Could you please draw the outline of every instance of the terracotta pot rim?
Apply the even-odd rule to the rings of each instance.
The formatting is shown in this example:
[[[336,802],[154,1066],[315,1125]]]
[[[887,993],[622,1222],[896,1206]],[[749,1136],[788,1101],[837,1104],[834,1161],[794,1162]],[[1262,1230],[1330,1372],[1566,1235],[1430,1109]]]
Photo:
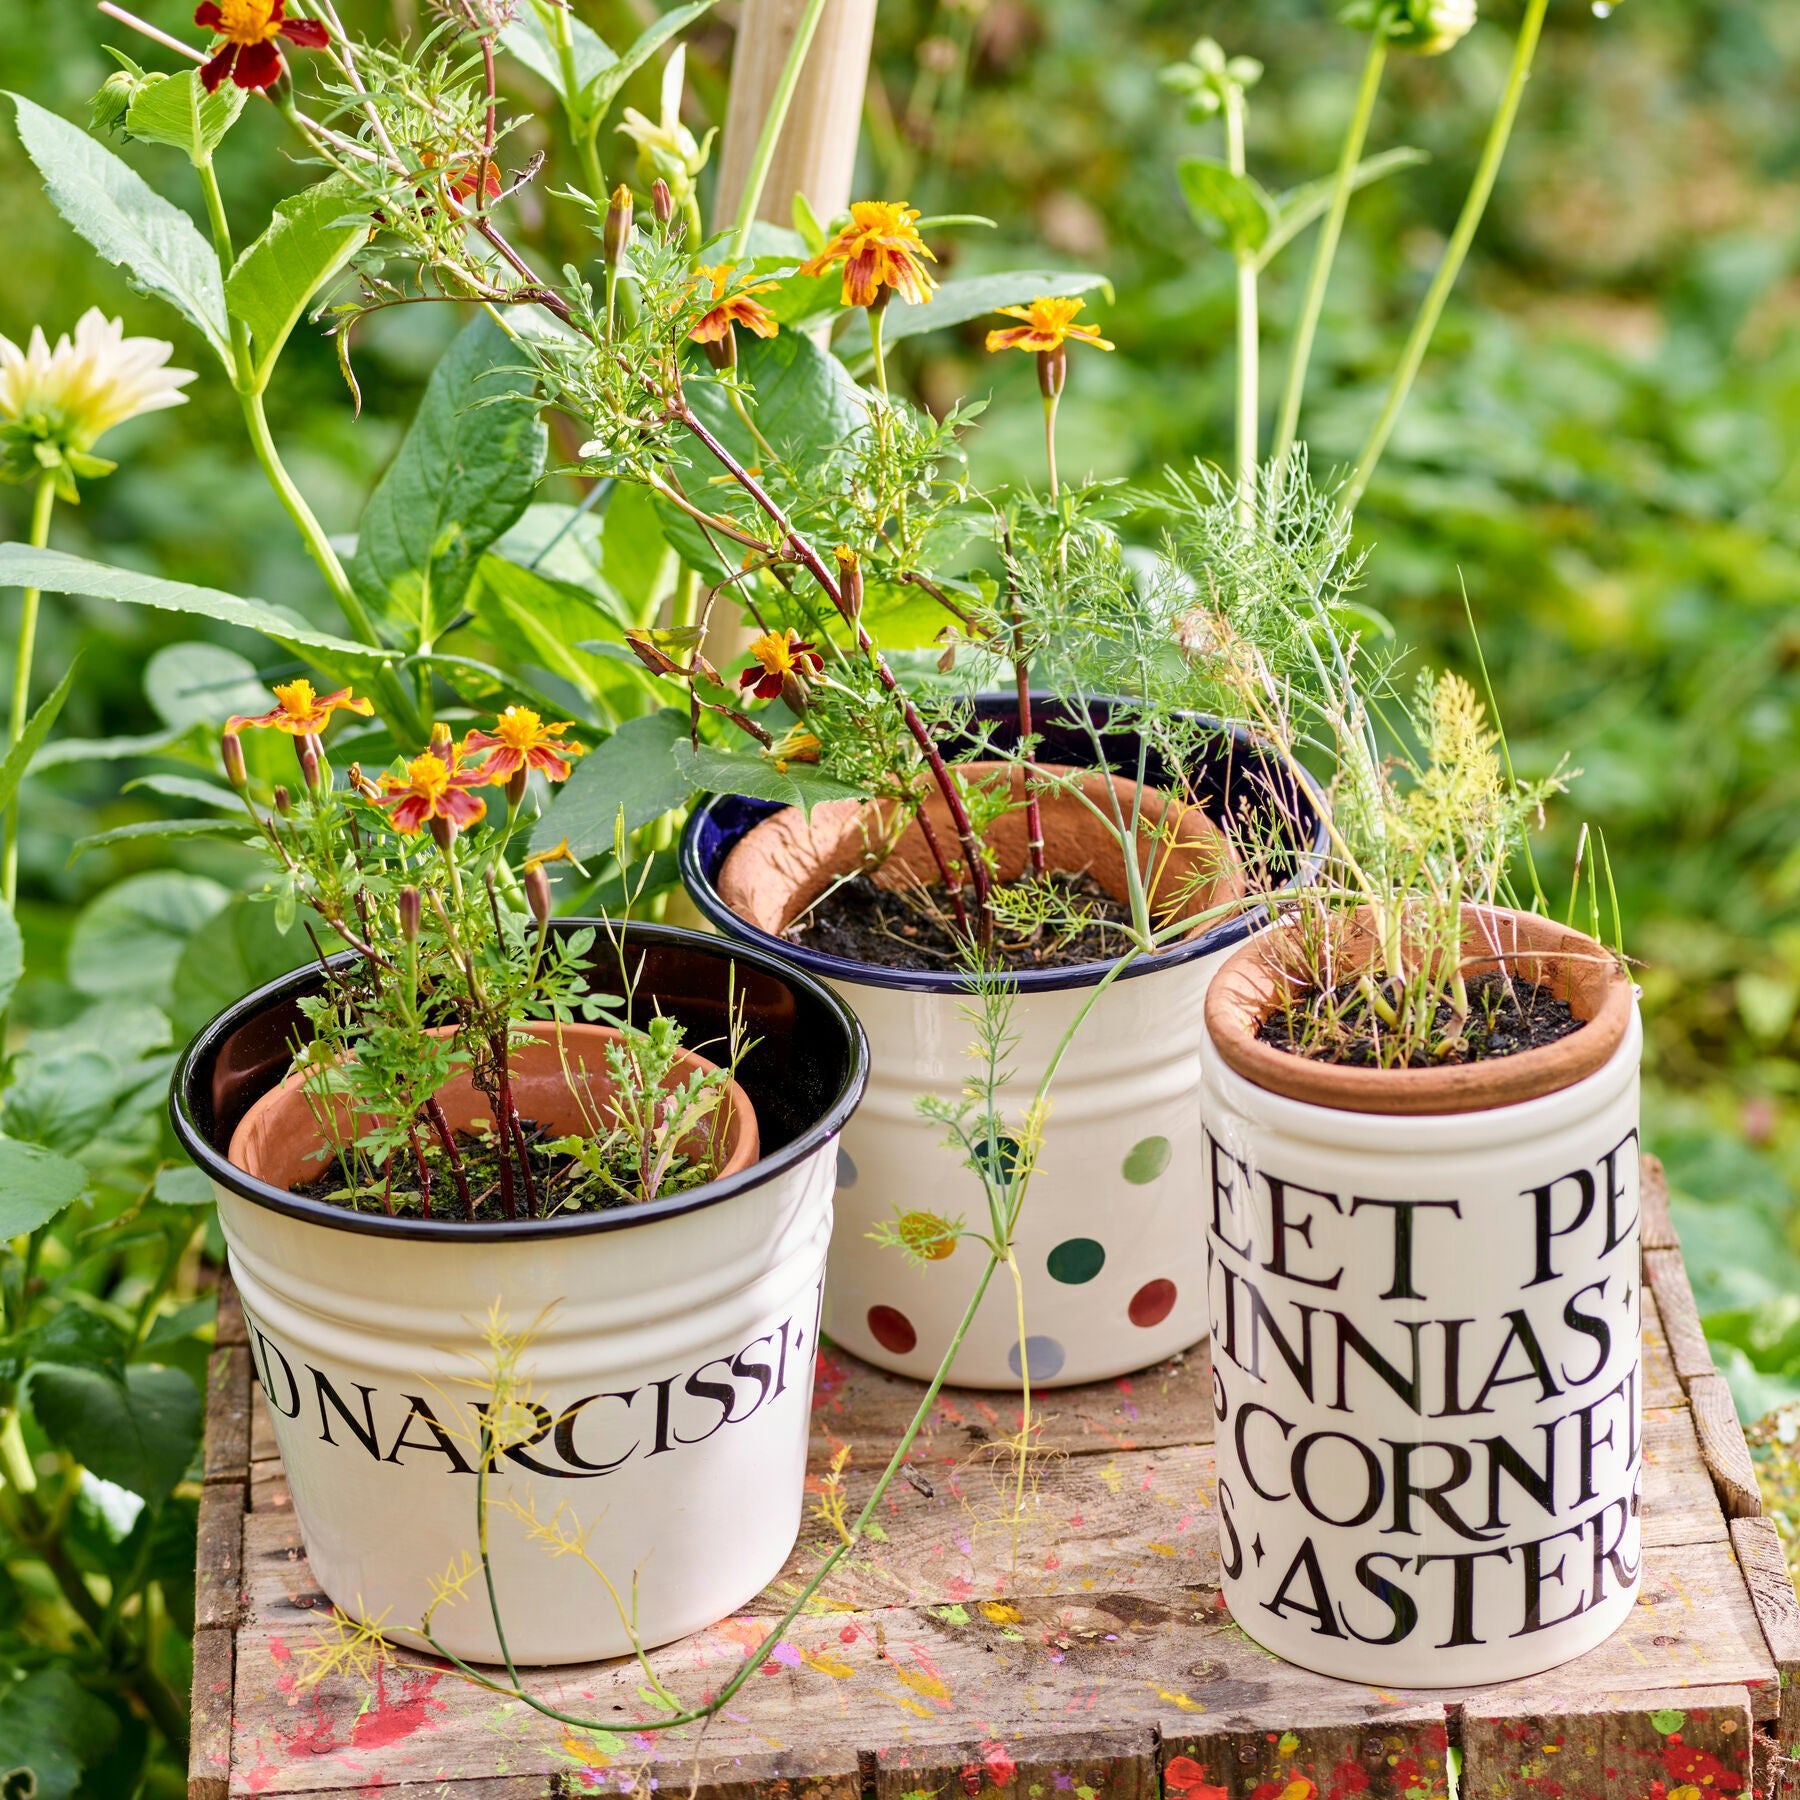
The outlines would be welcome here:
[[[313,964],[266,983],[221,1012],[194,1036],[179,1059],[171,1083],[169,1112],[182,1151],[219,1187],[245,1201],[313,1226],[362,1234],[483,1247],[514,1240],[543,1241],[640,1228],[731,1201],[781,1178],[833,1143],[860,1104],[868,1083],[870,1056],[867,1037],[850,1006],[826,984],[757,946],[726,942],[713,935],[669,925],[568,916],[553,925],[561,933],[588,927],[619,931],[627,946],[684,948],[745,965],[783,985],[820,1012],[836,1033],[831,1047],[841,1052],[842,1073],[814,1119],[740,1173],[715,1179],[683,1193],[636,1206],[527,1221],[475,1221],[406,1219],[359,1213],[285,1192],[238,1169],[210,1137],[211,1107],[206,1095],[220,1048],[259,1014],[276,1009],[319,984],[320,970]],[[345,952],[331,961],[346,962],[353,953]]]
[[[1263,1042],[1256,1034],[1278,999],[1270,954],[1280,931],[1244,943],[1218,970],[1206,996],[1205,1019],[1209,1043],[1228,1067],[1252,1085],[1290,1101],[1335,1111],[1395,1117],[1468,1114],[1505,1108],[1555,1094],[1604,1069],[1625,1041],[1634,1010],[1634,983],[1615,957],[1594,939],[1543,917],[1499,908],[1465,906],[1465,931],[1483,930],[1482,942],[1500,941],[1515,960],[1532,959],[1554,981],[1570,982],[1591,971],[1579,994],[1564,994],[1584,1019],[1580,1029],[1551,1044],[1471,1064],[1385,1070],[1337,1065],[1306,1058]],[[1462,970],[1470,975],[1495,966],[1496,956],[1478,952],[1464,957]]]
[[[234,1130],[225,1155],[235,1168],[259,1181],[266,1179],[242,1159],[243,1148],[270,1115],[291,1109],[306,1077],[303,1072],[294,1070],[246,1111]],[[738,1174],[755,1163],[759,1142],[755,1105],[735,1079],[728,1084],[732,1110],[731,1151],[713,1179],[718,1181]],[[596,1046],[621,1040],[623,1033],[615,1027],[591,1022],[525,1021],[517,1029],[540,1042],[565,1041],[572,1049],[582,1044]],[[682,1051],[678,1065],[684,1075],[697,1067],[704,1071],[718,1069],[717,1064],[693,1051]],[[301,1131],[315,1147],[322,1137],[308,1110]],[[454,1035],[451,1027],[438,1027],[428,1034],[440,1038]]]
[[[836,985],[965,996],[968,978],[958,970],[908,970],[857,961],[786,941],[744,920],[724,901],[715,880],[726,856],[757,824],[785,809],[782,802],[714,794],[693,810],[679,844],[678,860],[686,889],[696,908],[719,933]],[[1267,909],[1259,906],[1149,957],[1139,958],[1117,976],[1118,981],[1150,977],[1243,943],[1268,923]],[[1102,960],[1049,969],[1009,971],[1005,979],[1014,989],[1028,994],[1093,987],[1113,973],[1114,961]],[[1322,866],[1328,837],[1324,822],[1325,797],[1315,779],[1305,776],[1305,799],[1312,809],[1313,834],[1300,861],[1300,878],[1311,881]],[[1193,713],[1190,718],[1213,729],[1258,770],[1268,767],[1268,750],[1247,726]],[[1033,691],[1037,727],[1067,725],[1072,704],[1054,692]],[[1013,694],[979,696],[975,709],[979,719],[1006,722],[1017,704]],[[1099,697],[1090,707],[1108,716],[1120,702]],[[1246,780],[1246,774],[1233,774],[1234,783]]]

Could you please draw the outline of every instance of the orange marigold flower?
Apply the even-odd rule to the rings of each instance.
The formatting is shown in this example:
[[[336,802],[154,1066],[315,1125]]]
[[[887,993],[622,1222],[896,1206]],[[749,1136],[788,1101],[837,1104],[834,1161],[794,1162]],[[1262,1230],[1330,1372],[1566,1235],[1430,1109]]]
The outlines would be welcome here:
[[[259,90],[272,86],[282,77],[285,65],[275,41],[280,36],[303,48],[324,48],[330,40],[326,26],[318,21],[285,19],[287,0],[203,0],[194,14],[195,22],[224,40],[201,73],[207,92],[215,91],[228,76],[240,89]]]
[[[410,836],[435,820],[444,820],[457,829],[467,829],[485,816],[485,802],[468,790],[485,784],[488,778],[483,769],[462,769],[462,751],[452,745],[426,751],[407,762],[405,776],[383,775],[380,785],[384,797],[379,804],[391,809],[394,828]]]
[[[472,730],[466,734],[461,751],[465,756],[491,750],[482,768],[483,779],[490,785],[503,785],[527,766],[540,770],[552,782],[565,781],[571,773],[570,758],[586,753],[583,745],[558,742],[572,727],[572,722],[544,723],[536,711],[512,704],[497,718],[494,733]]]
[[[488,202],[499,199],[505,188],[498,166],[491,160],[470,158],[450,165],[443,178],[451,194],[459,203],[466,204],[475,198],[479,187]],[[427,169],[437,169],[443,161],[435,150],[426,149],[421,156],[421,166]],[[480,159],[483,173],[478,182],[476,171],[476,163]]]
[[[1070,339],[1109,352],[1115,345],[1100,337],[1095,324],[1074,322],[1085,302],[1075,297],[1038,297],[1025,306],[1005,306],[996,310],[1003,315],[1024,321],[1020,326],[992,330],[986,336],[986,351],[993,353],[1009,349],[1045,354],[1061,349]]]
[[[753,662],[739,675],[739,688],[752,690],[758,698],[773,699],[781,694],[785,680],[792,675],[816,674],[822,672],[824,665],[813,644],[790,629],[783,633],[768,632],[758,637],[748,646]]]
[[[747,286],[728,292],[735,263],[721,265],[700,265],[695,270],[696,276],[711,285],[710,306],[689,333],[690,341],[705,344],[723,340],[734,325],[741,324],[760,338],[773,338],[779,330],[778,322],[753,296],[760,293],[774,291],[778,284],[770,282]]]
[[[354,696],[349,688],[320,697],[309,680],[301,678],[272,688],[278,704],[270,713],[258,716],[238,715],[228,720],[224,731],[233,736],[243,727],[275,729],[296,737],[315,736],[322,732],[332,715],[341,710],[367,716],[374,710],[369,700]]]
[[[850,223],[837,232],[818,254],[802,265],[801,272],[815,277],[843,263],[842,301],[845,306],[866,307],[875,304],[884,289],[894,290],[910,303],[921,304],[929,301],[936,284],[920,262],[937,260],[916,229],[919,212],[902,202],[868,201],[853,203]]]

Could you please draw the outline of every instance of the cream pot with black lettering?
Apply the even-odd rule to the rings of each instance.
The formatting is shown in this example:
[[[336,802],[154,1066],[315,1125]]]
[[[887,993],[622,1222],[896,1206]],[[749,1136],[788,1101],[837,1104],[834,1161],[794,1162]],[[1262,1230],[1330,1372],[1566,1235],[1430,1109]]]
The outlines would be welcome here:
[[[325,973],[303,970],[241,1000],[197,1036],[177,1069],[171,1111],[184,1149],[211,1176],[249,1331],[250,1357],[273,1424],[314,1578],[342,1611],[475,1663],[500,1661],[500,1627],[517,1664],[585,1662],[667,1642],[727,1617],[775,1577],[797,1538],[839,1135],[863,1094],[868,1056],[855,1016],[822,984],[751,949],[668,927],[568,920],[553,929],[591,947],[594,988],[618,993],[625,958],[633,1024],[658,1015],[680,1024],[691,1062],[670,1073],[668,1092],[699,1075],[707,1051],[731,1039],[735,1061],[728,1123],[712,1178],[645,1200],[560,1209],[457,1191],[443,1171],[422,1212],[321,1198],[317,1150],[295,1126],[295,1065]],[[521,1031],[511,1059],[512,1092],[527,1129],[605,1133],[608,1029],[550,1021]],[[477,1109],[454,1081],[436,1096],[459,1139]],[[478,1509],[484,1510],[493,1606],[482,1567]]]
[[[1641,1407],[1638,1082],[1641,1035],[1632,985],[1620,961],[1593,940],[1536,916],[1466,907],[1463,975],[1478,1029],[1510,1030],[1523,1041],[1491,1056],[1387,1068],[1295,1053],[1284,1017],[1293,972],[1276,933],[1241,950],[1217,975],[1205,1005],[1204,1158],[1223,1590],[1235,1621],[1266,1649],[1319,1673],[1390,1686],[1464,1686],[1530,1676],[1593,1649],[1630,1614],[1640,1576]],[[1555,1013],[1557,1033],[1519,1023],[1537,1009]]]

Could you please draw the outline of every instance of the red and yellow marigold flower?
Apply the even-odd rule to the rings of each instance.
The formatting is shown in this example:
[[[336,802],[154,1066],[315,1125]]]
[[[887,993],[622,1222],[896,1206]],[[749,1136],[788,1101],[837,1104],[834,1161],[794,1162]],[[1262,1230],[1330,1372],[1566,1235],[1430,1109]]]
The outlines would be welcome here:
[[[372,703],[346,689],[324,696],[319,696],[309,680],[300,678],[272,688],[278,704],[270,712],[259,716],[237,715],[227,721],[225,735],[234,736],[244,727],[274,729],[295,737],[318,736],[336,712],[345,711],[365,716],[372,713]]]
[[[902,202],[866,201],[852,204],[850,223],[837,232],[819,253],[801,266],[802,274],[818,276],[841,264],[844,268],[842,299],[844,306],[867,307],[875,304],[889,290],[913,304],[928,302],[936,285],[922,262],[937,260],[916,229],[919,212]]]
[[[438,745],[409,760],[404,776],[383,775],[380,785],[383,796],[380,804],[390,809],[395,830],[410,836],[438,820],[460,830],[473,826],[485,816],[485,802],[469,790],[486,784],[488,777],[483,768],[462,768],[462,751],[454,745]]]
[[[195,23],[210,30],[223,41],[201,71],[206,91],[215,91],[227,77],[244,90],[266,89],[281,79],[285,66],[275,40],[282,37],[303,48],[318,49],[326,46],[330,35],[322,22],[285,18],[287,0],[202,0],[194,15]]]
[[[773,699],[781,695],[784,684],[790,677],[822,673],[824,664],[814,645],[790,629],[783,633],[768,632],[758,637],[748,647],[753,662],[740,673],[738,687],[753,691],[758,698]]]
[[[550,782],[563,782],[571,774],[570,758],[586,753],[583,745],[559,742],[572,727],[572,722],[544,723],[537,711],[511,704],[497,719],[493,733],[477,730],[466,733],[461,754],[468,756],[491,751],[481,768],[483,780],[490,785],[504,785],[527,767],[541,771]]]
[[[1025,306],[1007,306],[996,309],[1001,315],[1024,321],[1022,325],[992,330],[986,336],[986,350],[991,353],[1012,349],[1046,355],[1061,349],[1070,340],[1109,352],[1115,345],[1101,337],[1095,324],[1076,321],[1076,315],[1083,310],[1084,302],[1077,297],[1038,297]]]
[[[742,325],[758,337],[773,338],[779,330],[778,321],[753,297],[759,293],[774,291],[778,284],[771,282],[744,286],[731,291],[730,280],[735,264],[701,265],[694,271],[700,282],[710,284],[709,307],[689,332],[690,340],[702,344],[719,342],[727,336],[734,325]]]

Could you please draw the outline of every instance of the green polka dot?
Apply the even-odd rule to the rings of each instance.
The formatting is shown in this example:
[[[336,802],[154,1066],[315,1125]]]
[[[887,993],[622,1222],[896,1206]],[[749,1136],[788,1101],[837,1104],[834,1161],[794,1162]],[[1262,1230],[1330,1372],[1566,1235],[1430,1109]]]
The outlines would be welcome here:
[[[1047,1269],[1053,1279],[1062,1284],[1077,1285],[1092,1281],[1100,1272],[1106,1260],[1105,1247],[1096,1240],[1078,1237],[1065,1240],[1052,1249],[1047,1259]]]
[[[1171,1156],[1170,1140],[1162,1136],[1150,1136],[1138,1141],[1131,1149],[1124,1161],[1122,1171],[1126,1180],[1136,1185],[1145,1185],[1157,1179],[1167,1169]]]

